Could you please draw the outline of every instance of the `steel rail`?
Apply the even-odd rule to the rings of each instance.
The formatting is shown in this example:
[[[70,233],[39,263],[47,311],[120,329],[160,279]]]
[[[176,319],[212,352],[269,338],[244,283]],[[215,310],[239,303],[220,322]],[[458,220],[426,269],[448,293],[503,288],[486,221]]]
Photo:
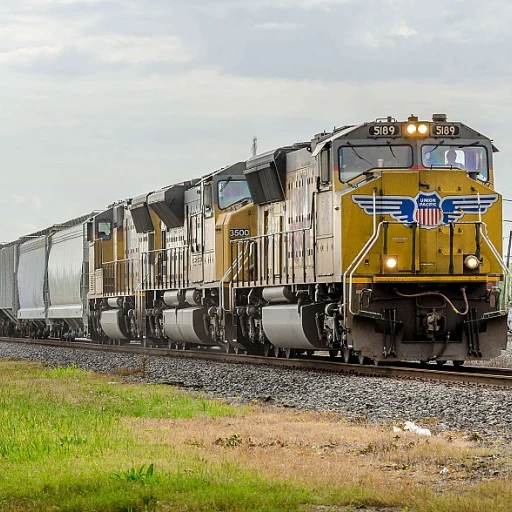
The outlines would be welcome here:
[[[0,337],[0,342],[8,342],[66,348],[73,348],[115,353],[137,354],[149,357],[154,356],[162,357],[200,359],[237,364],[254,364],[266,366],[291,368],[361,376],[373,376],[438,381],[501,387],[512,387],[512,369],[470,366],[449,370],[450,366],[442,369],[399,365],[371,365],[349,364],[332,361],[326,361],[318,357],[311,359],[291,359],[246,355],[229,354],[220,351],[206,350],[176,350],[164,348],[153,348],[136,345],[111,345],[77,341],[42,340],[36,339]]]

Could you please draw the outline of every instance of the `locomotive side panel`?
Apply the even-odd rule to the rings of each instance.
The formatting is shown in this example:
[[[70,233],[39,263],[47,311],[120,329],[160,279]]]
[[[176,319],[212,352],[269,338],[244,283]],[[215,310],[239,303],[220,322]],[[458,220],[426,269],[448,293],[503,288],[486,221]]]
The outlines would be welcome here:
[[[316,197],[317,213],[315,218],[316,226],[316,274],[319,281],[325,280],[327,281],[332,279],[334,275],[334,260],[335,253],[334,248],[335,240],[333,226],[333,214],[334,210],[333,201],[333,194],[331,190],[319,192]]]

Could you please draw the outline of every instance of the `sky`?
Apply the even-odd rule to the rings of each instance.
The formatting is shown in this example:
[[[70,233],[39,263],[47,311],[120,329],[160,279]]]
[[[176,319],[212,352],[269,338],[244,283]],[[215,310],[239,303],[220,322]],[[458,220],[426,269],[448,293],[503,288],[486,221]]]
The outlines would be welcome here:
[[[448,120],[463,122],[493,139],[500,152],[495,157],[497,190],[512,200],[512,67],[510,63],[512,3],[507,0],[429,0],[107,0],[13,0],[0,2],[0,242],[103,208],[117,200],[129,198],[204,174],[249,157],[253,138],[257,135],[259,152],[310,139],[316,133],[346,124],[356,124],[389,115],[403,121],[412,113],[428,121],[434,113],[447,113]],[[505,203],[504,218],[512,220],[512,202]],[[512,223],[504,223],[504,236],[512,227]]]

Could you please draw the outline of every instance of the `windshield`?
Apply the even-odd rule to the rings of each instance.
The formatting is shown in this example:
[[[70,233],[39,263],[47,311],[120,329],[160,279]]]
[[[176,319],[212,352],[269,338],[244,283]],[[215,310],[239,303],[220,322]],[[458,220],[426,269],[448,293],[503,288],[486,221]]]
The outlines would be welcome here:
[[[429,168],[458,168],[476,174],[476,178],[484,182],[488,181],[489,173],[487,154],[486,148],[482,146],[461,146],[439,145],[424,145],[422,148],[422,166]]]
[[[247,182],[244,180],[232,180],[228,178],[228,179],[218,182],[218,202],[219,208],[223,209],[228,207],[243,199],[251,199],[251,194]]]
[[[339,174],[341,182],[346,182],[355,177],[365,172],[375,168],[411,168],[413,161],[413,156],[412,147],[404,145],[390,145],[353,146],[351,145],[340,147],[338,152],[339,164]]]

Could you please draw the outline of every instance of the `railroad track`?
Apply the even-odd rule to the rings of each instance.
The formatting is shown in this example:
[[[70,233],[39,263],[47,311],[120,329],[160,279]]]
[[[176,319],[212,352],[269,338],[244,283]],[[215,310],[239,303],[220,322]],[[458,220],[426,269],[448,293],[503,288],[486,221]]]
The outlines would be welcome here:
[[[7,342],[68,348],[76,348],[116,353],[127,353],[148,356],[195,358],[240,364],[253,364],[294,368],[356,375],[377,376],[410,379],[418,379],[504,387],[512,387],[512,369],[504,368],[473,366],[457,367],[426,367],[414,364],[380,365],[369,365],[349,364],[327,360],[317,356],[313,359],[298,358],[292,359],[287,359],[247,355],[228,354],[218,350],[181,350],[162,348],[144,347],[136,344],[116,345],[98,344],[80,341],[39,340],[22,338],[10,338],[0,337],[0,342]]]

